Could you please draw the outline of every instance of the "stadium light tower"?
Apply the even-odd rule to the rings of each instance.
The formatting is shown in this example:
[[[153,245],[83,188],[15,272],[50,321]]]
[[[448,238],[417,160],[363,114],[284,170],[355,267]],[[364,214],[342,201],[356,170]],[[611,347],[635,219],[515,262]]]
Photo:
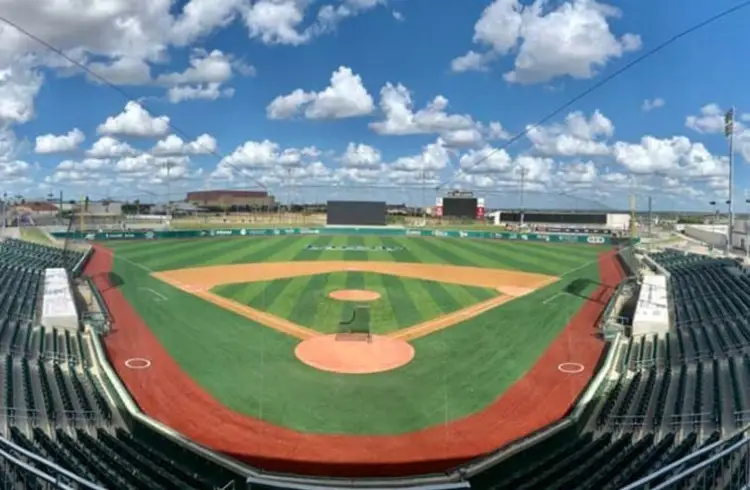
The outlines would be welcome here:
[[[724,129],[725,135],[728,139],[729,153],[729,172],[728,209],[729,216],[728,233],[728,237],[726,245],[726,250],[727,254],[731,250],[733,237],[734,223],[733,195],[734,177],[734,128],[735,108],[731,107],[725,114]]]

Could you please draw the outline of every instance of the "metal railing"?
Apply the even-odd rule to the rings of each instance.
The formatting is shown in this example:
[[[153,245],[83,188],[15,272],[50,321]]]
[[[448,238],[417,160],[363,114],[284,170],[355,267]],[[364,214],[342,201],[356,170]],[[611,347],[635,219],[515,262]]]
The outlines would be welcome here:
[[[707,490],[717,488],[730,488],[739,490],[746,488],[750,475],[750,440],[744,434],[741,439],[734,438],[727,440],[722,440],[700,449],[619,490],[671,490],[681,488],[688,488],[692,490]]]

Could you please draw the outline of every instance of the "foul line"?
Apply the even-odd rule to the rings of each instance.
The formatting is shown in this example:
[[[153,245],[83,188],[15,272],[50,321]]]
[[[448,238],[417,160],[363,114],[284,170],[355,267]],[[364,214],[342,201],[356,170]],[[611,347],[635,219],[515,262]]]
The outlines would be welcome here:
[[[249,319],[257,322],[265,326],[299,339],[304,340],[323,335],[315,330],[307,328],[272,314],[258,310],[199,288],[192,288],[191,286],[180,283],[173,283],[169,280],[162,277],[161,280],[178,288],[188,293],[210,302],[227,310]]]
[[[513,295],[509,295],[505,294],[473,305],[463,309],[421,323],[414,326],[391,333],[388,337],[404,340],[414,340],[453,326],[482,314],[501,305],[523,296],[530,294],[558,280],[557,278],[552,278],[543,281],[535,288],[521,294]],[[502,290],[502,285],[497,287]]]
[[[150,288],[144,287],[140,288],[140,289],[148,291],[153,295],[163,301],[167,301],[168,299],[167,297],[160,293]]]

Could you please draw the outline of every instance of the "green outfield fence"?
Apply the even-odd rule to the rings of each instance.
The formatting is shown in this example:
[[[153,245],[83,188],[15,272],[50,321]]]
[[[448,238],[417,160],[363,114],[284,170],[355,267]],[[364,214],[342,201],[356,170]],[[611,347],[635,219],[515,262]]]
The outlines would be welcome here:
[[[165,239],[227,237],[238,237],[316,235],[361,235],[472,238],[477,238],[559,243],[573,243],[607,245],[618,244],[634,244],[639,242],[639,238],[621,237],[613,237],[604,235],[584,234],[502,232],[398,228],[360,228],[354,227],[334,228],[276,228],[260,229],[256,228],[147,231],[89,232],[55,232],[51,233],[55,238],[92,241],[120,240],[141,239],[146,240]]]

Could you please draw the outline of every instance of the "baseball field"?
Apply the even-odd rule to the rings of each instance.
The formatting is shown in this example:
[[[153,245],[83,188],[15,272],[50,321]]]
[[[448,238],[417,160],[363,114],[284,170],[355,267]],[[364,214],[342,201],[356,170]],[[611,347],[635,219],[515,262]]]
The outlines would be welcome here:
[[[451,461],[481,454],[561,417],[589,380],[602,349],[593,325],[622,274],[611,253],[604,246],[440,238],[315,235],[311,236],[108,242],[97,250],[87,267],[114,316],[114,331],[104,339],[110,359],[142,410],[200,442],[255,463],[273,461],[372,463],[435,460]],[[355,330],[366,335],[361,340],[342,336]]]

